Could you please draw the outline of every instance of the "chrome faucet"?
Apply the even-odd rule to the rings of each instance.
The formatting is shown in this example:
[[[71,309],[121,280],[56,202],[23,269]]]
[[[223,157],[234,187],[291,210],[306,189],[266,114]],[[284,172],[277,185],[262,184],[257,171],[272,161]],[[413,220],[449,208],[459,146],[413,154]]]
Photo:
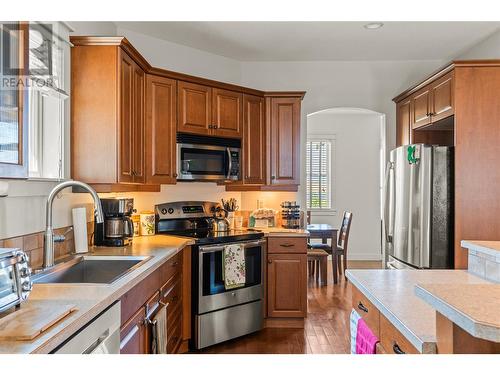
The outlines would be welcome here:
[[[54,199],[61,190],[68,187],[79,187],[87,191],[92,195],[94,202],[94,212],[96,223],[103,223],[103,213],[100,199],[94,189],[87,184],[79,181],[65,181],[55,186],[49,194],[46,205],[46,228],[44,236],[44,255],[43,268],[54,266],[54,241],[55,237],[52,225],[52,208]]]

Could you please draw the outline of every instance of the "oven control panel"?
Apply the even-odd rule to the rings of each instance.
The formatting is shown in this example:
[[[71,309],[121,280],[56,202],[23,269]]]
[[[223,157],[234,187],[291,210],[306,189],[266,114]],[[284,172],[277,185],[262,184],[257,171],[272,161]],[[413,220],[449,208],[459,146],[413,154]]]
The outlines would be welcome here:
[[[211,217],[215,211],[216,207],[220,206],[220,204],[216,202],[192,201],[181,201],[179,202],[172,202],[160,204],[155,206],[155,213],[158,219],[158,220],[177,219],[185,219],[194,218]]]

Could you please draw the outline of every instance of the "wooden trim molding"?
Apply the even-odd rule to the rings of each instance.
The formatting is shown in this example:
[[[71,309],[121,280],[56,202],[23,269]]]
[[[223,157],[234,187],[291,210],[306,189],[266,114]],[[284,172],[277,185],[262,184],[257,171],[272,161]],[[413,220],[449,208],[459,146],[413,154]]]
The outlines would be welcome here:
[[[122,36],[70,36],[71,43],[76,46],[102,46],[106,45],[113,46],[118,46],[125,50],[146,73],[168,78],[178,80],[209,86],[222,89],[260,96],[264,96],[269,93],[258,90],[237,85],[217,81],[176,72],[151,66],[148,62],[126,38]],[[304,96],[306,92],[296,92],[289,96]],[[288,96],[288,92],[283,94]]]
[[[398,102],[421,89],[433,81],[441,77],[452,70],[455,66],[453,62],[441,68],[433,73],[428,77],[419,83],[411,87],[393,98],[393,102]]]
[[[491,59],[487,60],[455,60],[441,68],[433,73],[423,81],[413,86],[396,96],[393,100],[394,102],[398,102],[410,95],[414,93],[435,80],[443,76],[457,67],[491,67],[500,66],[500,59]]]
[[[295,97],[300,97],[300,99],[303,99],[306,93],[305,91],[269,91],[264,93],[265,98],[266,97],[292,97],[297,98]]]

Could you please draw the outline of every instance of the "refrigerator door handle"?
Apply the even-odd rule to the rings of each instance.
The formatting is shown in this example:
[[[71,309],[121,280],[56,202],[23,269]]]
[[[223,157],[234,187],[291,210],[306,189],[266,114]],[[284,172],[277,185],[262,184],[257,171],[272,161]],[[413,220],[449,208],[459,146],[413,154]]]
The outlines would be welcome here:
[[[387,242],[392,243],[393,237],[392,233],[389,233],[389,225],[388,225],[391,220],[391,213],[393,209],[392,206],[393,206],[392,201],[388,195],[390,192],[390,187],[392,186],[391,181],[391,172],[394,168],[394,162],[388,162],[386,168],[384,187],[384,230]]]

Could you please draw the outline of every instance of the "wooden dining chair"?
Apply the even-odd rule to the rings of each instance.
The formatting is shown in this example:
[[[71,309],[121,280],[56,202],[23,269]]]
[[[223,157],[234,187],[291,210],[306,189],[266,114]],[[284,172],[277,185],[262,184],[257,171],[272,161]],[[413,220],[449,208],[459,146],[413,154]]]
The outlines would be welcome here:
[[[339,277],[343,273],[345,279],[345,271],[347,268],[347,255],[349,236],[352,221],[353,213],[346,211],[344,211],[341,227],[339,232],[337,245],[333,251],[332,255],[335,259],[334,263],[338,268],[333,270],[335,276],[338,270]],[[343,269],[341,272],[341,268]]]

